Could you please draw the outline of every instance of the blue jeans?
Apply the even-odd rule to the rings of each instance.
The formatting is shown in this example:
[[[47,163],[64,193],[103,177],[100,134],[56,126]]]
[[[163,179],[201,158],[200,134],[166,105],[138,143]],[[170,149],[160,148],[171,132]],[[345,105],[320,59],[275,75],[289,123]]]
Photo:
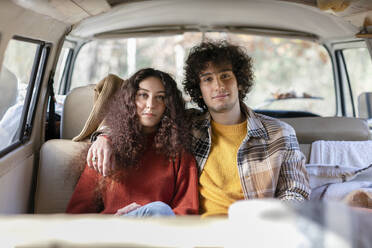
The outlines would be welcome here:
[[[157,202],[152,202],[143,206],[124,215],[124,216],[139,217],[146,217],[153,216],[151,217],[170,216],[176,216],[170,207],[170,206],[160,201],[155,201]]]

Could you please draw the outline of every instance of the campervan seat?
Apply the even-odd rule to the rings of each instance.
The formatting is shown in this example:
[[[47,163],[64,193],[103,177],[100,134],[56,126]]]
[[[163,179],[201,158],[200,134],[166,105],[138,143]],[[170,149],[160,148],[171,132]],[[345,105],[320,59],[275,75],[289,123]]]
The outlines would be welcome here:
[[[83,142],[74,142],[71,139],[79,134],[88,118],[94,103],[94,89],[95,85],[88,85],[73,89],[66,97],[64,104],[61,122],[61,139],[50,140],[43,144],[40,151],[40,156],[36,190],[35,195],[35,203],[34,208],[35,213],[59,213],[64,212],[71,196],[74,188],[77,176],[69,172],[70,166],[73,166],[73,160],[83,149],[88,144]]]
[[[61,213],[65,212],[68,202],[73,192],[78,175],[74,175],[72,170],[70,170],[73,165],[73,159],[77,156],[79,156],[79,152],[83,150],[87,143],[83,142],[75,142],[71,140],[63,139],[54,139],[48,141],[42,145],[40,153],[39,167],[38,171],[37,184],[35,195],[35,204],[34,209],[35,213]]]
[[[370,133],[367,121],[364,119],[359,118],[337,117],[305,117],[301,118],[283,118],[281,120],[291,125],[295,129],[297,138],[300,145],[300,148],[306,157],[306,161],[308,161],[310,155],[312,142],[319,140],[348,141],[361,141],[370,139]]]
[[[86,121],[93,107],[94,101],[94,84],[90,84],[90,85],[74,88],[66,97],[64,104],[61,121],[61,139],[71,139],[79,134],[83,128]]]
[[[77,135],[82,129],[92,107],[93,103],[93,86],[86,86],[72,90],[66,99],[64,111],[63,110],[62,127],[63,139],[57,140],[50,140],[43,144],[40,153],[40,160],[35,198],[35,213],[57,213],[64,212],[70,198],[71,197],[77,176],[68,173],[73,158],[77,156],[87,144],[83,142],[74,142],[70,139]],[[366,140],[369,138],[369,131],[367,123],[364,119],[337,117],[305,117],[301,118],[286,118],[281,120],[293,126],[296,132],[301,149],[308,159],[312,142],[316,140],[347,140],[351,141]]]

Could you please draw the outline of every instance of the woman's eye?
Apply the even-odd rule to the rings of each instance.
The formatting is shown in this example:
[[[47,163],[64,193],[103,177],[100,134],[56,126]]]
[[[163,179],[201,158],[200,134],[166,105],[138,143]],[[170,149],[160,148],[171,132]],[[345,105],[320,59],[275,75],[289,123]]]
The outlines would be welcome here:
[[[161,96],[157,96],[157,99],[160,101],[164,101],[165,100],[165,96],[159,95]]]
[[[148,96],[146,93],[138,93],[138,97],[141,98],[142,98],[146,99]]]

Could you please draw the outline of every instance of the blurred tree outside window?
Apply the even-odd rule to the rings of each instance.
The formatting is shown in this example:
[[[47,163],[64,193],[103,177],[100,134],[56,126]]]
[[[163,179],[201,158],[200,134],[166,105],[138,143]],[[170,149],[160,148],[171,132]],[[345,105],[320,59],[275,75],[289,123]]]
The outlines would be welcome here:
[[[83,46],[77,58],[73,74],[71,88],[98,82],[111,72],[125,79],[141,68],[150,67],[165,71],[173,75],[182,90],[183,70],[184,62],[191,48],[203,40],[220,40],[224,39],[244,47],[246,51],[253,59],[255,78],[255,85],[244,101],[253,109],[270,110],[287,110],[306,111],[323,116],[332,116],[336,114],[336,103],[334,83],[331,61],[329,55],[324,47],[316,43],[308,41],[241,34],[220,32],[209,32],[204,34],[200,32],[191,32],[180,35],[172,35],[161,37],[134,38],[115,40],[95,40]],[[191,99],[184,94],[186,101]]]

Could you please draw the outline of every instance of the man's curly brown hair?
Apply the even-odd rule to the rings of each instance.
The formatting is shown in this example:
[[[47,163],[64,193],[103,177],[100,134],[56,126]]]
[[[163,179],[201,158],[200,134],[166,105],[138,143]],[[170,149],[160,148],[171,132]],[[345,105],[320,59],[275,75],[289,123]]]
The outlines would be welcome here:
[[[207,107],[202,97],[200,86],[200,73],[205,70],[209,63],[217,65],[231,64],[233,72],[237,80],[239,91],[239,100],[242,102],[246,95],[252,88],[254,76],[252,66],[252,58],[246,54],[242,47],[237,46],[225,41],[209,41],[207,42],[203,42],[192,48],[185,63],[185,74],[183,83],[184,89],[190,96],[193,102],[197,103],[199,107],[206,111]]]
[[[185,116],[185,103],[174,79],[167,73],[151,68],[146,68],[140,70],[124,82],[122,88],[115,94],[113,98],[107,105],[107,110],[105,118],[105,124],[111,130],[109,134],[116,161],[117,169],[122,169],[128,167],[135,166],[146,148],[146,136],[143,132],[141,123],[136,111],[136,96],[140,83],[147,78],[152,77],[158,78],[164,86],[165,90],[165,111],[156,131],[153,144],[158,151],[173,159],[184,150],[190,151],[190,143],[189,128]]]

